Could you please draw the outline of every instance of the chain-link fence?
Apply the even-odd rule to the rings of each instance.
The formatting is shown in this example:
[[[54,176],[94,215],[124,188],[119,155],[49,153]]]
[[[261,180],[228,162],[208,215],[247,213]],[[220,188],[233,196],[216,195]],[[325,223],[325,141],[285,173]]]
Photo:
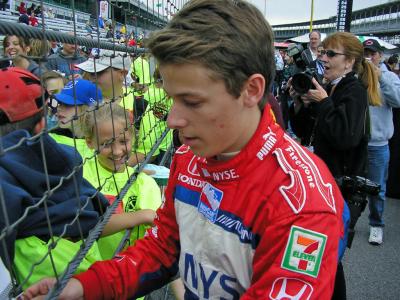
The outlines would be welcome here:
[[[109,258],[143,235],[147,225],[151,222],[152,212],[161,204],[163,188],[168,177],[168,167],[173,153],[172,132],[166,127],[166,120],[171,101],[162,89],[162,80],[156,63],[144,47],[146,38],[150,32],[165,25],[168,20],[187,1],[130,1],[36,1],[32,2],[12,1],[4,11],[0,11],[0,33],[3,37],[1,68],[17,67],[30,72],[40,79],[44,124],[29,129],[25,127],[10,129],[11,119],[0,123],[0,248],[1,260],[4,265],[0,271],[1,282],[10,284],[2,290],[1,299],[10,299],[19,295],[25,288],[44,277],[56,277],[58,282],[47,298],[56,298],[71,276],[85,270],[95,261]],[[130,222],[121,228],[113,226],[113,221],[123,214],[131,214]],[[143,213],[149,221],[144,224],[134,222],[137,213]],[[10,81],[7,86],[16,89],[15,83]],[[24,97],[32,97],[27,92]]]

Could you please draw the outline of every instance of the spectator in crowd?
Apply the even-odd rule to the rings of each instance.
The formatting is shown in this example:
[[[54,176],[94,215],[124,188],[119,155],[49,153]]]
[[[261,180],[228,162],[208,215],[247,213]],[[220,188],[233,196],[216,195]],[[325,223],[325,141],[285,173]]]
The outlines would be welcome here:
[[[289,127],[289,107],[293,101],[289,94],[289,89],[287,85],[289,80],[296,72],[297,68],[292,57],[285,53],[284,58],[284,63],[283,76],[282,74],[283,79],[282,84],[280,88],[280,93],[277,100],[278,100],[281,111],[284,124],[284,128],[291,134],[291,130]]]
[[[34,11],[35,16],[40,17],[41,17],[43,12],[43,9],[42,5],[40,5],[36,7]]]
[[[121,34],[126,35],[127,32],[125,24],[121,26],[120,30]]]
[[[58,72],[54,71],[48,71],[44,73],[43,74],[41,78],[43,85],[43,86],[49,94],[49,95],[53,95],[61,92],[67,82],[64,76]]]
[[[41,78],[42,84],[50,96],[61,92],[67,82],[64,76],[58,72],[54,71],[47,71],[42,74]],[[53,97],[50,97],[48,104],[49,107],[47,115],[47,128],[50,130],[58,125],[58,121],[56,115],[58,103]]]
[[[368,159],[369,163],[368,172],[368,178],[373,181],[380,184],[381,188],[378,196],[369,196],[369,222],[370,228],[369,243],[376,245],[382,244],[383,240],[383,234],[384,222],[383,218],[386,188],[386,182],[388,178],[388,170],[390,157],[389,144],[389,140],[392,136],[394,131],[393,117],[392,108],[400,108],[400,79],[396,75],[388,70],[383,62],[383,49],[377,40],[369,39],[363,42],[365,56],[375,68],[378,74],[379,82],[380,94],[377,99],[379,102],[379,106],[370,106],[371,130],[371,136],[368,145]]]
[[[149,104],[143,114],[143,116],[140,121],[138,137],[135,149],[136,155],[128,162],[132,165],[136,165],[138,162],[142,162],[162,135],[167,128],[167,125],[165,119],[171,107],[172,101],[166,94],[162,87],[162,78],[157,67],[154,73],[152,82],[149,86],[144,96],[148,100]],[[153,157],[150,163],[159,164],[172,142],[172,130],[170,130],[157,149],[153,154]]]
[[[134,90],[135,104],[135,120],[139,120],[145,111],[148,104],[148,100],[146,99],[144,94],[147,92],[149,87],[152,82],[152,75],[150,69],[150,60],[147,54],[142,54],[137,56],[132,65],[130,74],[133,79],[133,83],[132,85]]]
[[[53,11],[53,8],[49,7],[51,8],[48,8],[47,14],[48,18],[52,18],[51,19],[55,18],[55,15]]]
[[[122,33],[118,30],[116,30],[116,32],[115,37],[118,43],[124,43],[125,41],[125,36],[121,34]]]
[[[303,51],[304,54],[307,58],[307,62],[311,62],[316,60],[318,56],[318,47],[321,43],[321,34],[319,31],[315,30],[313,30],[313,31],[309,33],[309,47]]]
[[[17,7],[17,11],[22,15],[28,14],[27,13],[26,7],[25,4],[26,6],[25,2],[21,2],[19,6]]]
[[[159,62],[165,90],[174,100],[167,121],[169,127],[179,129],[184,145],[176,152],[172,166],[164,203],[157,213],[154,227],[147,231],[147,236],[112,260],[95,263],[90,270],[71,279],[59,299],[99,299],[104,298],[125,299],[139,296],[164,284],[179,271],[185,286],[185,298],[242,299],[278,298],[282,295],[296,295],[300,292],[316,299],[327,299],[331,297],[338,258],[338,242],[344,231],[342,216],[344,202],[339,190],[327,168],[314,154],[307,152],[283,132],[273,120],[269,104],[265,104],[275,72],[274,60],[273,33],[263,14],[246,0],[194,0],[186,4],[160,32],[153,34],[147,45]],[[55,283],[56,279],[47,279],[26,290],[24,296],[28,299],[47,292]],[[316,249],[308,261],[298,258],[307,256],[307,245],[314,245]]]
[[[87,33],[91,34],[93,31],[93,29],[90,23],[90,20],[87,20],[85,24],[85,28],[87,32]]]
[[[140,125],[142,118],[138,116],[137,112],[140,107],[134,94],[130,88],[127,88],[126,93],[124,93],[124,88],[125,78],[128,72],[131,62],[130,58],[125,53],[119,52],[115,52],[115,57],[110,60],[110,56],[114,55],[114,51],[104,50],[100,50],[99,57],[95,65],[93,58],[77,66],[84,71],[84,78],[90,80],[99,86],[106,102],[112,100],[117,102],[131,113],[138,130],[150,128],[145,126],[140,127]],[[145,158],[145,153],[138,152],[130,157],[128,164],[131,166],[136,166],[138,162],[142,162]],[[142,108],[141,113],[143,114],[146,108]],[[142,132],[143,136],[145,136],[149,133]],[[139,144],[144,143],[139,140]],[[149,143],[147,139],[145,143]]]
[[[10,0],[1,0],[0,3],[0,10],[5,11],[7,7],[8,1]]]
[[[99,58],[92,58],[76,66],[84,73],[83,78],[90,80],[100,87],[105,101],[108,102],[112,100],[117,101],[119,104],[124,98],[123,102],[126,101],[123,88],[126,74],[127,74],[131,63],[129,56],[122,52],[116,52],[109,50],[102,50],[97,52]],[[124,107],[132,112],[134,108],[126,106]],[[93,61],[96,59],[96,63]],[[110,59],[113,55],[114,57]]]
[[[317,49],[317,59],[312,62],[311,61],[310,67],[316,70],[317,74],[321,76],[321,78],[323,77],[324,73],[324,63],[322,59],[324,51],[322,44],[320,44]]]
[[[58,122],[58,128],[52,131],[53,135],[51,136],[58,142],[62,142],[64,136],[76,138],[82,138],[84,137],[82,128],[84,113],[87,112],[90,106],[94,106],[102,101],[102,95],[101,90],[96,87],[96,85],[89,81],[82,79],[76,79],[78,80],[68,82],[60,92],[54,95],[54,98],[58,103],[56,110],[56,114]]]
[[[111,39],[114,37],[114,34],[112,25],[110,25],[106,27],[106,38]]]
[[[275,54],[274,52],[276,71],[275,80],[273,85],[272,88],[272,92],[274,96],[277,96],[279,93],[279,89],[283,80],[284,61],[279,50],[277,49],[275,49]]]
[[[387,183],[386,196],[394,198],[400,198],[400,185],[397,183],[400,182],[400,173],[397,171],[400,170],[400,108],[393,108],[393,116],[394,132],[392,137],[389,142],[390,156],[389,167],[389,171]],[[388,60],[389,67],[394,73],[400,77],[398,60],[399,58],[397,54],[393,54],[395,55],[390,56]]]
[[[129,38],[128,45],[128,46],[132,47],[136,45],[136,43],[135,38],[133,33],[131,33]]]
[[[101,15],[100,17],[99,15],[98,20],[98,27],[100,28],[104,28],[104,21]]]
[[[291,122],[294,133],[309,145],[313,146],[315,153],[325,162],[335,178],[339,179],[345,176],[361,176],[365,177],[368,163],[367,150],[369,121],[368,114],[368,99],[371,105],[377,105],[376,98],[379,94],[377,87],[377,77],[372,66],[364,59],[363,47],[360,41],[353,34],[345,32],[337,32],[327,37],[322,43],[324,48],[322,58],[325,68],[324,77],[328,84],[326,91],[313,77],[315,89],[311,89],[305,94],[299,95],[291,85],[290,95],[294,98],[294,103],[291,108]],[[336,279],[334,299],[345,299],[346,291],[342,265],[340,263]],[[343,191],[343,197],[351,203],[353,195],[347,191]]]
[[[398,55],[392,55],[388,58],[386,66],[388,70],[394,72],[395,72],[395,70],[399,71],[398,65],[399,61]]]
[[[28,52],[29,56],[36,57],[36,59],[39,58],[41,58],[45,56],[49,53],[50,49],[50,42],[46,40],[45,41],[41,39],[31,39],[30,42],[30,51]]]
[[[98,187],[112,204],[119,193],[135,170],[126,164],[131,152],[132,139],[134,139],[134,130],[131,124],[129,112],[122,107],[114,103],[115,104],[105,105],[101,107],[93,113],[87,114],[84,117],[83,131],[87,147],[81,149],[80,154],[85,158],[93,157],[95,151],[98,151],[97,157],[97,161],[89,158],[83,168],[83,175],[93,186]],[[151,223],[154,218],[155,212],[161,204],[161,196],[160,189],[154,179],[141,171],[131,186],[118,207],[116,213],[146,210],[145,214],[146,218],[145,224]],[[100,251],[103,259],[111,259],[123,237],[124,233],[120,232],[113,235],[103,238],[98,242]],[[128,244],[133,244],[138,239],[143,237],[147,226],[143,225],[133,228]]]
[[[32,27],[37,27],[39,25],[38,20],[34,13],[35,12],[31,12],[30,16],[29,17],[29,25],[34,26]]]
[[[50,56],[50,55],[58,53],[58,52],[60,48],[58,45],[58,42],[54,41],[50,41],[50,47],[48,55]]]
[[[25,24],[25,25],[29,25],[29,16],[26,14],[21,14],[18,19],[18,23]]]
[[[78,50],[74,44],[64,43],[62,49],[48,58],[47,67],[50,70],[55,70],[64,73],[66,77],[71,81],[72,77],[77,78],[81,77],[82,71],[76,66],[79,64],[87,60],[78,54]],[[71,32],[70,35],[74,35]]]
[[[31,2],[31,6],[27,9],[27,13],[29,17],[33,11],[34,13],[36,6],[36,4],[32,3]]]
[[[19,67],[24,69],[32,73],[37,76],[41,76],[42,73],[46,71],[46,69],[44,66],[40,66],[32,59],[28,58],[28,54],[31,50],[30,39],[12,35],[8,35],[4,37],[3,43],[4,55],[12,60],[12,66]]]

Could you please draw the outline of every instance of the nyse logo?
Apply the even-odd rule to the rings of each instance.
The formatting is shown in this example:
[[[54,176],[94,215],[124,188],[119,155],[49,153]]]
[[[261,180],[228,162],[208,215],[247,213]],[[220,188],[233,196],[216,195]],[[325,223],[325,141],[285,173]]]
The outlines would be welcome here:
[[[218,215],[219,207],[223,197],[223,192],[217,188],[216,188],[209,183],[206,183],[204,186],[200,195],[200,200],[198,206],[198,211],[202,214],[209,220],[214,223]]]
[[[230,180],[239,178],[239,175],[236,174],[236,170],[234,169],[231,169],[227,170],[219,172],[213,172],[212,174],[214,182],[215,181],[219,181]]]
[[[271,300],[306,300],[310,299],[311,295],[313,292],[313,287],[308,283],[299,279],[282,277],[275,280],[270,293],[269,296]]]
[[[212,295],[212,299],[233,299],[238,300],[243,291],[240,287],[236,278],[232,277],[213,269],[206,265],[196,262],[195,258],[190,253],[184,253],[184,269],[183,280],[185,281],[185,285],[201,299],[210,299]]]

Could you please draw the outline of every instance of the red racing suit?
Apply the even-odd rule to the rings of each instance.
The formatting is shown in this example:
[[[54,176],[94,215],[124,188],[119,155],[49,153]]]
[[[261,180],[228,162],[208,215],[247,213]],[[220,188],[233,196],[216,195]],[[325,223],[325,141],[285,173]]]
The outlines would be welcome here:
[[[326,166],[320,159],[297,144],[275,123],[267,105],[257,130],[247,145],[233,158],[227,161],[219,161],[197,157],[184,145],[178,149],[171,167],[171,172],[166,193],[166,201],[157,212],[155,226],[149,229],[145,238],[112,260],[96,263],[86,272],[75,277],[83,283],[85,299],[122,299],[143,294],[167,282],[177,271],[177,265],[185,287],[185,299],[330,299],[333,291],[335,275],[338,262],[338,243],[344,232],[342,213],[344,202],[338,187]]]

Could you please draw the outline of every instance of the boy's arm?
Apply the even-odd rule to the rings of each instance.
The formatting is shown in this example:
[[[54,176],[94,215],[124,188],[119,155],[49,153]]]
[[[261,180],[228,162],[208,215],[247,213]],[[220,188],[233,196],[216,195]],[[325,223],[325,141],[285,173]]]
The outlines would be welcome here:
[[[139,225],[146,224],[152,224],[155,216],[155,211],[150,209],[144,209],[134,212],[125,212],[117,214],[113,214],[110,219],[105,226],[103,230],[101,235],[102,237],[110,235],[118,232],[122,230],[132,228]]]

